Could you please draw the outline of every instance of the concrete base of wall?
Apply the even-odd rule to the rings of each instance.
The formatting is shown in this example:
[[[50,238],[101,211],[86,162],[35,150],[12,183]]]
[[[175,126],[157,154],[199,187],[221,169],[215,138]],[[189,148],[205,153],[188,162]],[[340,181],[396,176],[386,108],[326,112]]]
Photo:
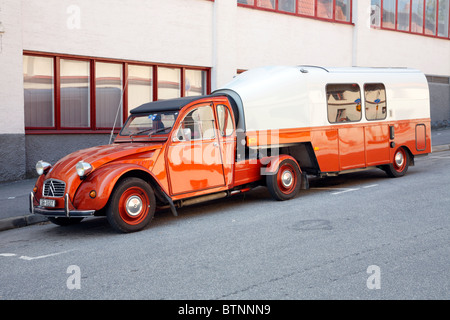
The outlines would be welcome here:
[[[25,159],[25,141],[26,139],[24,134],[0,134],[0,182],[14,181],[24,179],[26,170],[25,168],[26,164]]]
[[[25,141],[26,139],[26,178],[33,178],[38,176],[35,170],[36,161],[43,160],[52,164],[56,163],[60,159],[69,154],[78,150],[101,145],[108,145],[110,136],[106,134],[65,134],[63,135],[27,135]]]
[[[438,129],[443,128],[450,127],[450,84],[433,83],[429,83],[430,97],[431,121],[432,129]]]

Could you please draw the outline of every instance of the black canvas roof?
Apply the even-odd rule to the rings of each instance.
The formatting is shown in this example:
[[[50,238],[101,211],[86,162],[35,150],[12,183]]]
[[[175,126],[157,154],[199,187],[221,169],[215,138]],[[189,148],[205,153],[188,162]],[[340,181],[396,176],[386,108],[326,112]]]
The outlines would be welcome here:
[[[191,97],[186,97],[174,99],[156,101],[143,104],[140,106],[135,108],[130,111],[131,114],[148,113],[159,111],[174,111],[179,110],[189,103],[209,96],[193,96]]]

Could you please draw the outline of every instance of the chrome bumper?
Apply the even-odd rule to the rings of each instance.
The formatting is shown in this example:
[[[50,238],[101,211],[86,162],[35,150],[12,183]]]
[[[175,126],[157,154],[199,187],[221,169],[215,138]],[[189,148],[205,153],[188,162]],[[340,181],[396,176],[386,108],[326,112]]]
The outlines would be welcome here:
[[[89,217],[94,215],[95,210],[69,210],[69,205],[70,201],[68,193],[64,197],[64,209],[49,209],[39,206],[34,206],[34,193],[31,191],[29,201],[29,209],[31,214],[38,214],[43,215],[49,217],[65,217],[70,218]]]

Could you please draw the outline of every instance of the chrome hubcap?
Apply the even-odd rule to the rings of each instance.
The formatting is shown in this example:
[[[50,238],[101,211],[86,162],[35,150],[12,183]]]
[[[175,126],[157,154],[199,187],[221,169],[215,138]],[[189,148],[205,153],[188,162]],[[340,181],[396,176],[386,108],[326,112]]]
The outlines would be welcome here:
[[[402,167],[402,166],[404,162],[404,157],[402,152],[397,152],[397,154],[395,156],[395,162],[397,166],[398,167]]]
[[[283,172],[281,178],[282,185],[286,188],[289,188],[293,183],[293,176],[291,172],[292,171],[287,170]]]
[[[140,198],[137,196],[132,196],[127,200],[126,205],[126,209],[127,213],[131,216],[136,216],[140,214],[142,210],[143,206],[141,198]]]

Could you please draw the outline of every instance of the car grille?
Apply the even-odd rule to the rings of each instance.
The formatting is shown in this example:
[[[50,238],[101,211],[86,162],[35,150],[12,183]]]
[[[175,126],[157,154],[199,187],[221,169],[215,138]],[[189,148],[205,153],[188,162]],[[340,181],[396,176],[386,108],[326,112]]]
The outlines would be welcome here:
[[[55,180],[49,179],[51,180],[46,180],[44,183],[43,192],[43,196],[46,197],[62,197],[64,196],[65,188],[65,183],[61,181]]]

